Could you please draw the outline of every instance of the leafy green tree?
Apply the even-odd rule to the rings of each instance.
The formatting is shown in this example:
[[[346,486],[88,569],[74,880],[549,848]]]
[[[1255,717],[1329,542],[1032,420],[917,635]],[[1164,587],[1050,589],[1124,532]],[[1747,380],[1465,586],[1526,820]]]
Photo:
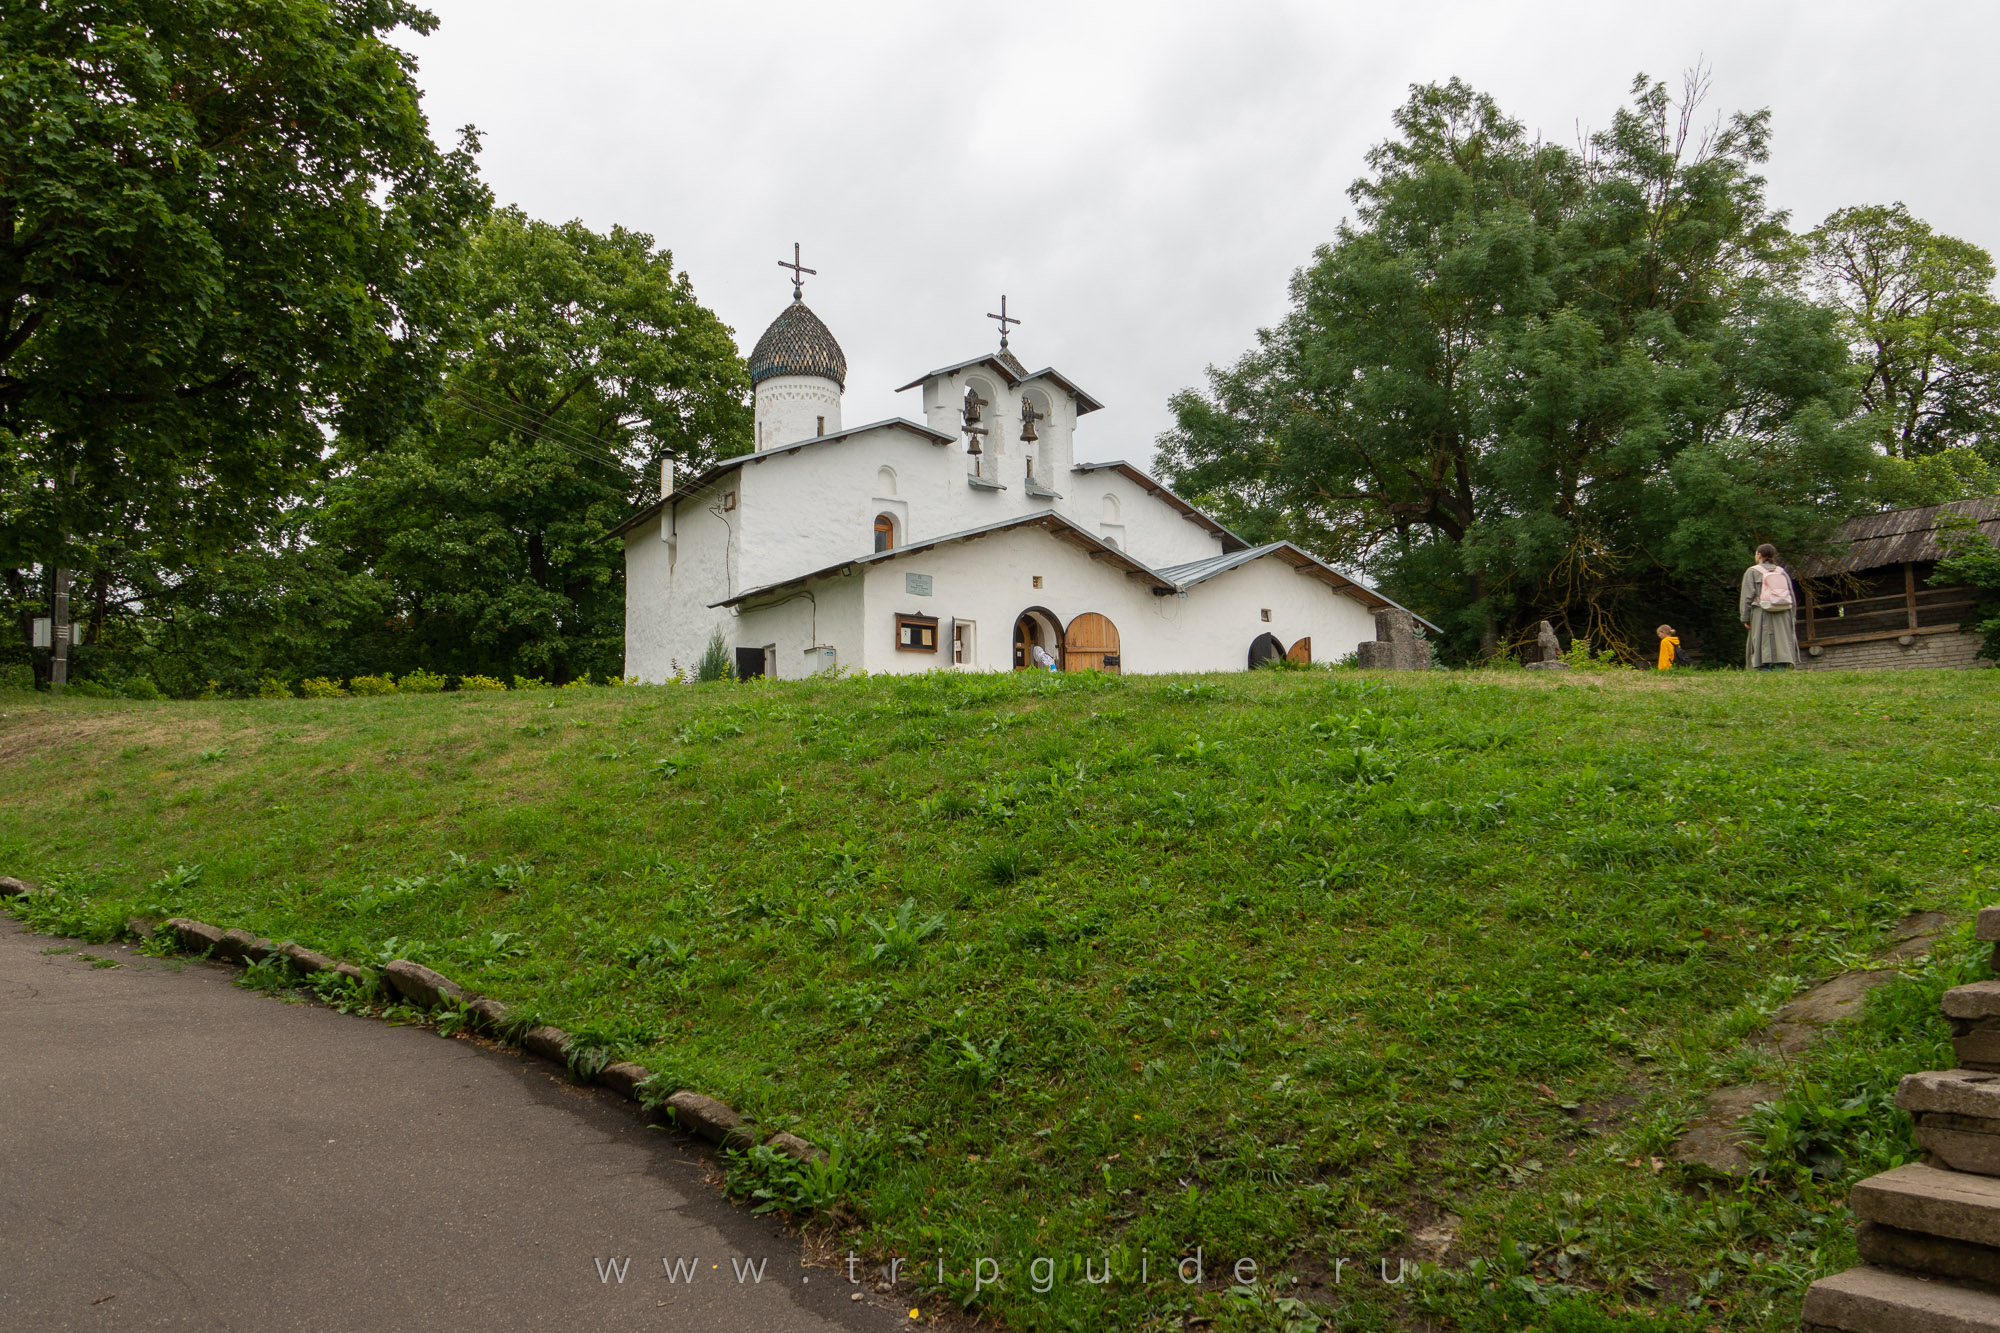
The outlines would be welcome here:
[[[1875,416],[1876,439],[1891,456],[1909,460],[1955,448],[1980,446],[1992,461],[2000,461],[2000,302],[1993,299],[1994,264],[1988,252],[1969,242],[1940,234],[1899,204],[1839,210],[1806,237],[1815,285],[1821,297],[1838,310],[1856,362],[1866,370],[1860,389],[1861,405]]]
[[[38,565],[94,566],[112,545],[196,557],[239,542],[317,470],[328,429],[354,439],[386,439],[420,410],[434,379],[466,225],[488,206],[473,169],[470,131],[454,153],[437,149],[420,108],[411,59],[388,38],[398,27],[428,33],[435,19],[403,0],[18,0],[0,9],[0,475],[0,564],[17,582]]]
[[[748,378],[729,329],[695,298],[690,281],[646,235],[618,228],[599,234],[576,222],[553,226],[510,210],[494,214],[472,246],[463,326],[433,421],[382,448],[344,442],[329,534],[392,593],[405,638],[396,660],[378,668],[539,675],[554,680],[622,674],[624,556],[607,534],[638,503],[656,496],[660,461],[695,469],[744,446],[749,434]]]
[[[1166,472],[1262,538],[1287,536],[1372,573],[1446,627],[1457,652],[1493,653],[1546,617],[1599,643],[1633,643],[1660,618],[1704,628],[1711,639],[1738,632],[1730,587],[1757,541],[1810,546],[1850,509],[1868,474],[1867,440],[1844,425],[1851,396],[1846,353],[1831,317],[1783,282],[1789,236],[1766,204],[1756,168],[1768,151],[1768,118],[1761,111],[1698,125],[1699,79],[1679,101],[1643,77],[1608,127],[1576,151],[1531,139],[1488,98],[1458,81],[1415,89],[1352,192],[1358,212],[1293,280],[1291,313],[1238,362],[1172,399],[1178,424],[1160,440]]]

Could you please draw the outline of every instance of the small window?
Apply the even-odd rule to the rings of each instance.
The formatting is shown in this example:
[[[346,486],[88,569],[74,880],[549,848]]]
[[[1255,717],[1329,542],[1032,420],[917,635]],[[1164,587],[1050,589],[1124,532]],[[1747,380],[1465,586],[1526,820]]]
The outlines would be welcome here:
[[[1037,575],[1032,576],[1032,587],[1040,590],[1043,586],[1043,576]]]
[[[1035,478],[1034,460],[1033,456],[1027,456],[1025,474],[1027,479],[1031,481]]]
[[[1261,611],[1261,620],[1267,623],[1272,620],[1272,610],[1264,607]]]
[[[906,614],[898,614],[896,618],[897,647],[898,651],[933,652],[938,651],[938,634],[939,622],[936,617]]]
[[[733,490],[725,491],[722,498],[722,507],[724,511],[733,511],[737,506],[737,493]]]
[[[895,540],[894,519],[891,514],[883,513],[877,515],[874,522],[874,551],[881,552],[893,550],[896,544]]]
[[[955,665],[969,666],[974,664],[975,638],[975,622],[964,620],[954,620],[953,631],[952,660]]]
[[[826,434],[825,429],[826,418],[822,415],[817,417],[817,435],[822,437]]]

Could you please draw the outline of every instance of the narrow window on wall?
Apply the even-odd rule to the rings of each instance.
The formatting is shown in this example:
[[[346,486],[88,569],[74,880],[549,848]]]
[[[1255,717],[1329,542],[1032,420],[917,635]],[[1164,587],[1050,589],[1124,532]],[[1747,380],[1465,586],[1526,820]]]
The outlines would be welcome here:
[[[879,552],[891,551],[895,546],[894,520],[890,514],[877,514],[874,524],[874,551]]]
[[[817,436],[825,436],[825,416],[817,416]]]
[[[952,660],[955,665],[968,666],[974,664],[974,636],[976,627],[974,622],[955,619],[953,629]]]

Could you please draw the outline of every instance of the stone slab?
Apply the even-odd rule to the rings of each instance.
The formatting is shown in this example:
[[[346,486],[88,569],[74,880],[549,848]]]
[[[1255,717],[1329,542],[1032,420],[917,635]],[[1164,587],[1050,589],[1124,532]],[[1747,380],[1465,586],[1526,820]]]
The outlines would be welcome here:
[[[556,1062],[567,1063],[566,1051],[569,1041],[569,1034],[558,1028],[546,1024],[529,1029],[521,1038],[520,1045],[528,1052]]]
[[[1940,1006],[1946,1017],[1954,1019],[1972,1019],[2000,1017],[2000,980],[1990,980],[1951,988],[1944,993]]]
[[[278,947],[278,953],[286,958],[295,971],[305,975],[334,971],[337,966],[336,960],[293,942],[288,941]]]
[[[2000,942],[2000,906],[1990,906],[1979,910],[1975,923],[1975,939],[1987,942]]]
[[[1746,1137],[1741,1122],[1757,1104],[1777,1099],[1781,1090],[1774,1085],[1757,1083],[1718,1090],[1710,1094],[1704,1113],[1691,1123],[1675,1147],[1675,1159],[1697,1174],[1742,1180],[1753,1174],[1754,1165],[1741,1149]]]
[[[1976,1028],[1953,1038],[1954,1052],[1961,1068],[1985,1071],[2000,1069],[2000,1030],[1989,1028]]]
[[[1916,1116],[1915,1142],[1934,1156],[1939,1164],[1957,1171],[2000,1177],[2000,1121],[1974,1117],[1932,1113]]]
[[[713,1098],[689,1091],[679,1091],[668,1098],[665,1104],[673,1113],[676,1125],[727,1148],[745,1150],[754,1145],[755,1137],[746,1127],[742,1117],[731,1107]]]
[[[1946,1071],[1927,1071],[1909,1074],[1900,1079],[1895,1099],[1897,1107],[1913,1115],[1938,1113],[2000,1120],[2000,1073],[1954,1069]]]
[[[446,1000],[463,1003],[470,997],[463,989],[432,969],[408,960],[399,959],[391,962],[383,969],[383,976],[402,996],[418,1007],[431,1008]]]
[[[1972,1282],[1985,1286],[2000,1287],[2000,1248],[1902,1230],[1864,1221],[1856,1229],[1857,1251],[1862,1259],[1873,1264],[1905,1270],[1923,1275]]]
[[[597,1074],[595,1082],[630,1100],[639,1101],[638,1087],[651,1075],[644,1065],[628,1062],[609,1064]]]
[[[2000,1179],[1913,1163],[1859,1181],[1850,1191],[1849,1204],[1858,1220],[1877,1223],[1907,1231],[2000,1247]]]
[[[468,1009],[480,1025],[491,1031],[500,1031],[506,1026],[510,1009],[500,1001],[487,998],[479,998],[470,1002]]]
[[[261,962],[275,955],[275,947],[270,940],[241,929],[231,929],[223,932],[217,951],[219,956],[242,963]]]
[[[209,924],[190,919],[175,917],[165,922],[163,928],[173,932],[183,950],[199,954],[216,952],[223,943],[224,931]]]
[[[2000,1333],[2000,1295],[1946,1281],[1932,1281],[1871,1266],[1860,1266],[1815,1282],[1806,1293],[1801,1314],[1804,1326],[1850,1333]]]

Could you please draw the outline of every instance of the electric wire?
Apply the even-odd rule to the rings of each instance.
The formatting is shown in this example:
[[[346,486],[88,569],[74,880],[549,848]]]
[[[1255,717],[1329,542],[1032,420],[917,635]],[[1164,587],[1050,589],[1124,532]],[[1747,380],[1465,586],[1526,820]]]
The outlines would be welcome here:
[[[449,391],[463,401],[482,407],[489,413],[509,418],[517,428],[536,432],[550,438],[559,439],[573,446],[588,449],[604,447],[605,442],[601,439],[550,420],[536,422],[528,410],[510,402],[486,395],[454,384]]]
[[[629,479],[638,480],[644,473],[606,454],[593,451],[570,443],[547,430],[500,414],[469,398],[460,396],[461,405],[475,414],[509,431],[528,436],[581,459],[597,463],[617,470]]]

